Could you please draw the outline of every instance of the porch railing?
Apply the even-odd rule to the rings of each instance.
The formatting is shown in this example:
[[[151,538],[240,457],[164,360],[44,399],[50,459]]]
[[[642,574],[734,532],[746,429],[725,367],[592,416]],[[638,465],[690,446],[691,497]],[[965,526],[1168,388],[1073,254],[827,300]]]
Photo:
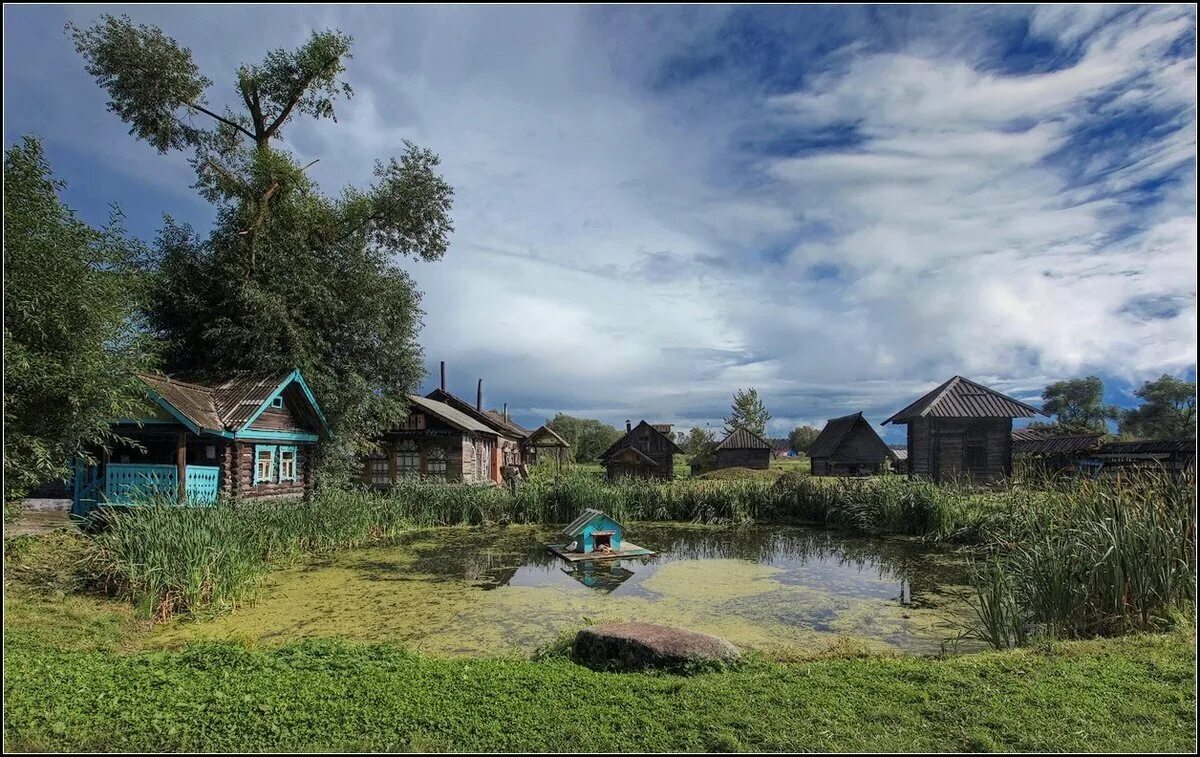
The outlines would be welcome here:
[[[74,510],[81,514],[100,504],[143,504],[150,500],[162,500],[173,501],[178,495],[178,474],[176,466],[117,463],[108,463],[104,476],[98,476],[93,468],[77,473]],[[197,505],[215,504],[219,495],[220,467],[188,465],[185,470],[185,499],[188,504]]]

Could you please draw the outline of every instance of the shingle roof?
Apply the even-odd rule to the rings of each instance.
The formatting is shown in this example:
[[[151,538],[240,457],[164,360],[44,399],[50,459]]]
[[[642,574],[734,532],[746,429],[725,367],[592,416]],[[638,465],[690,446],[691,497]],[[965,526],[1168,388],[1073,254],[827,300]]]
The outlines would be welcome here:
[[[614,523],[622,528],[624,527],[601,511],[591,508],[586,508],[578,517],[564,528],[562,533],[569,536],[578,536],[586,526],[589,523],[598,518],[606,517]]]
[[[240,428],[289,376],[291,372],[267,376],[246,374],[235,376],[215,384],[212,390],[213,397],[219,416],[232,428]]]
[[[1013,442],[1024,441],[1030,441],[1043,439],[1051,435],[1047,432],[1041,429],[1025,428],[1017,428],[1012,430],[1011,437]]]
[[[882,423],[906,423],[913,419],[921,417],[965,418],[999,418],[1030,417],[1040,414],[1040,410],[960,376],[954,376]]]
[[[1069,453],[1092,450],[1100,446],[1104,437],[1103,433],[1064,435],[1044,435],[1039,438],[1018,438],[1015,430],[1013,434],[1012,455],[1056,454]]]
[[[477,409],[474,405],[447,391],[438,388],[425,395],[426,399],[442,403],[488,427],[491,433],[496,433],[517,438],[525,438],[528,434],[527,430],[510,421],[506,423],[499,415],[490,412]]]
[[[498,427],[519,438],[527,438],[531,432],[510,419],[505,419],[503,415],[494,411],[488,410],[483,413]]]
[[[745,428],[736,428],[723,440],[718,444],[717,449],[771,449],[771,444],[750,430]]]
[[[463,431],[493,435],[497,435],[496,430],[451,406],[449,404],[417,395],[407,395],[408,400],[425,411],[431,413],[450,425]]]
[[[294,378],[302,382],[297,370],[283,374],[266,375],[256,374],[237,374],[209,386],[160,374],[137,374],[147,387],[200,430],[220,432],[237,431],[243,428],[278,390]],[[326,422],[314,402],[316,420],[324,427]]]
[[[212,389],[201,385],[183,381],[159,374],[138,374],[139,378],[154,392],[197,427],[201,429],[214,430],[227,430],[217,411]]]

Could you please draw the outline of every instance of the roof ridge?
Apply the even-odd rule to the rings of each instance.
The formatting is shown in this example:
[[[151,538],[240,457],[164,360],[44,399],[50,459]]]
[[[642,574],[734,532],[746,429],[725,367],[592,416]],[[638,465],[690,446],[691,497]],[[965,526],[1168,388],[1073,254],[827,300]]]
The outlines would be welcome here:
[[[214,388],[209,386],[198,384],[173,377],[165,373],[135,373],[139,378],[155,380],[164,380],[170,383],[175,384],[194,389],[202,390],[211,394],[214,392]]]

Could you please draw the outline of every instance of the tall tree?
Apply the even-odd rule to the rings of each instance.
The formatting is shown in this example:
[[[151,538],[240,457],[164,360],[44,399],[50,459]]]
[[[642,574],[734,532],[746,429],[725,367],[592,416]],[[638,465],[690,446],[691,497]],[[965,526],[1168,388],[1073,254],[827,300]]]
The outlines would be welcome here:
[[[699,427],[693,427],[687,434],[681,447],[687,454],[692,462],[698,465],[703,471],[715,467],[717,441],[713,433],[710,429]]]
[[[90,28],[68,27],[88,70],[109,95],[109,108],[130,125],[130,132],[160,152],[190,150],[199,192],[217,207],[216,225],[204,236],[168,218],[149,263],[156,271],[147,309],[152,330],[166,341],[165,368],[181,373],[280,372],[300,367],[321,403],[340,443],[321,471],[348,473],[356,456],[382,430],[405,415],[405,396],[422,379],[421,351],[415,338],[421,324],[420,293],[395,260],[405,256],[423,260],[440,260],[449,243],[452,190],[437,173],[438,156],[405,141],[403,155],[376,164],[374,184],[367,189],[347,188],[332,198],[321,193],[295,158],[278,144],[284,131],[299,117],[333,119],[336,100],[353,95],[343,77],[352,39],[338,31],[318,31],[296,50],[272,49],[259,64],[240,66],[234,75],[238,101],[223,108],[209,103],[205,94],[212,82],[200,72],[189,51],[155,27],[134,24],[128,17],[104,16]]]
[[[1196,436],[1196,401],[1197,385],[1195,381],[1187,381],[1164,373],[1158,380],[1146,382],[1134,395],[1144,401],[1141,406],[1124,412],[1121,422],[1121,434],[1141,438],[1175,438]]]
[[[571,444],[572,456],[575,462],[586,463],[595,462],[601,453],[623,435],[619,430],[598,420],[576,417],[560,413],[546,423],[547,425]]]
[[[737,390],[734,397],[730,416],[724,419],[726,435],[737,428],[745,428],[761,436],[765,436],[767,423],[771,417],[760,398],[755,388],[751,387],[747,390]]]
[[[790,448],[798,453],[807,454],[809,449],[821,432],[813,426],[798,426],[789,434],[788,441]]]
[[[124,234],[119,211],[115,210],[107,226],[96,230],[77,218],[58,198],[65,184],[54,179],[39,141],[28,136],[4,153],[4,423],[4,493],[6,505],[43,481],[67,475],[70,460],[111,439],[110,424],[114,417],[137,415],[145,396],[134,374],[152,363],[152,344],[138,328],[135,320],[140,289],[135,263],[142,248]]]
[[[1104,404],[1104,383],[1096,376],[1060,381],[1046,386],[1042,393],[1044,413],[1055,416],[1055,422],[1051,424],[1033,422],[1029,427],[1065,434],[1107,432],[1107,420],[1120,418],[1119,407]]]

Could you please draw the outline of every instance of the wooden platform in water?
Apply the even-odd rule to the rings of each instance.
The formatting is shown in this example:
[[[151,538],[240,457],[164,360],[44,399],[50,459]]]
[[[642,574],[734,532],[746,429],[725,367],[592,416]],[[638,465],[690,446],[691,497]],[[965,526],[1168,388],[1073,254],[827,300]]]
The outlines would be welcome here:
[[[622,548],[618,551],[609,553],[581,553],[564,551],[567,545],[547,545],[547,549],[566,561],[573,562],[618,559],[635,557],[652,556],[655,552],[628,542],[623,542]]]

